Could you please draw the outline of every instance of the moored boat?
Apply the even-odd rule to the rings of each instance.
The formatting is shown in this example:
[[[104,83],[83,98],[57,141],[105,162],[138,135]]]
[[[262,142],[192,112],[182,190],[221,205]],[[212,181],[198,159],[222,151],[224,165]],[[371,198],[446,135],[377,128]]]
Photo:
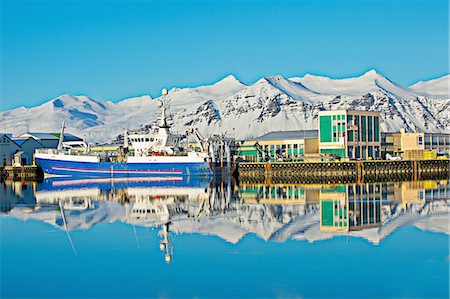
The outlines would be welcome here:
[[[42,168],[45,175],[95,177],[105,177],[168,176],[172,177],[195,176],[212,176],[208,151],[196,151],[180,144],[186,136],[173,134],[170,131],[170,127],[167,121],[166,113],[168,100],[167,91],[163,89],[163,98],[158,100],[161,114],[158,124],[146,132],[125,133],[123,150],[120,155],[109,156],[92,153],[88,145],[84,142],[70,143],[64,143],[64,122],[63,124],[57,149],[37,149],[35,155],[36,163]],[[130,142],[134,150],[134,155],[127,151]]]

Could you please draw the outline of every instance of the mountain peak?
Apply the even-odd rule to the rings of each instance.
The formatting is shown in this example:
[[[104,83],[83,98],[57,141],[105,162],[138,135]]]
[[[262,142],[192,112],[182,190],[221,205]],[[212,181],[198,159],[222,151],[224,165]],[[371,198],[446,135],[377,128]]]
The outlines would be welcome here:
[[[235,76],[231,74],[227,76],[213,84],[213,86],[223,85],[232,86],[243,86],[244,84],[235,77]]]
[[[374,69],[370,69],[370,70],[363,74],[363,76],[375,76],[380,74]]]

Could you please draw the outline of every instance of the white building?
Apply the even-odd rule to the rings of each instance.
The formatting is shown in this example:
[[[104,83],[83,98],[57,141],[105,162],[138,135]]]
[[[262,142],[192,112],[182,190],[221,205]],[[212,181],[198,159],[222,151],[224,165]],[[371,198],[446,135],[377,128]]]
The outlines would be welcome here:
[[[13,155],[20,150],[20,146],[12,140],[10,136],[6,134],[0,133],[0,157],[1,161],[0,162],[0,166],[4,167],[5,166],[11,166],[12,164]]]
[[[44,133],[28,132],[22,134],[16,137],[21,139],[28,138],[32,138],[42,144],[44,148],[57,148],[59,141],[59,133]],[[64,136],[64,142],[73,141],[82,141],[82,139],[78,137],[71,134],[65,133]]]
[[[32,164],[33,160],[33,156],[35,152],[35,150],[40,148],[44,148],[44,145],[38,141],[30,137],[26,138],[12,138],[13,141],[20,146],[20,151],[22,152],[19,160],[16,159],[14,167],[15,166],[28,165]]]

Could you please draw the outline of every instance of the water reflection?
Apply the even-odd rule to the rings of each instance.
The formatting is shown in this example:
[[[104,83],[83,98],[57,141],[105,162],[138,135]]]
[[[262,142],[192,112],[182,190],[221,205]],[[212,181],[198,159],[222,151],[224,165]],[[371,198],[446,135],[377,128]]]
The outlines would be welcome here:
[[[448,219],[450,208],[450,185],[448,181],[425,181],[336,185],[269,185],[247,184],[236,185],[231,179],[223,181],[207,181],[203,179],[163,178],[157,179],[143,178],[125,179],[88,179],[84,180],[62,179],[46,179],[41,183],[3,182],[1,202],[1,212],[15,218],[26,220],[33,219],[45,222],[67,232],[67,237],[76,255],[76,247],[70,235],[71,231],[88,229],[99,224],[120,221],[131,225],[135,231],[136,226],[150,227],[159,230],[160,248],[167,263],[173,259],[173,239],[177,234],[192,233],[217,236],[232,243],[238,243],[247,233],[252,233],[265,240],[281,242],[291,239],[304,239],[312,242],[340,235],[364,238],[374,244],[378,244],[398,228],[406,226],[415,226],[421,229],[449,234]]]

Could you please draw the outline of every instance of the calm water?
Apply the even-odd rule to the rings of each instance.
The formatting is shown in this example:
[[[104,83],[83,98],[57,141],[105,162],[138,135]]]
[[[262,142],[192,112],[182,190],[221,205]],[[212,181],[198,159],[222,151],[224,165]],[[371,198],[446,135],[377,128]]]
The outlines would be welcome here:
[[[415,182],[336,185],[263,185],[241,184],[237,186],[230,181],[214,182],[199,180],[152,180],[144,179],[124,180],[73,180],[46,180],[42,183],[4,182],[1,188],[1,298],[22,297],[30,298],[95,297],[141,298],[146,297],[342,297],[370,297],[449,297],[449,258],[450,185],[448,181],[421,181]]]

